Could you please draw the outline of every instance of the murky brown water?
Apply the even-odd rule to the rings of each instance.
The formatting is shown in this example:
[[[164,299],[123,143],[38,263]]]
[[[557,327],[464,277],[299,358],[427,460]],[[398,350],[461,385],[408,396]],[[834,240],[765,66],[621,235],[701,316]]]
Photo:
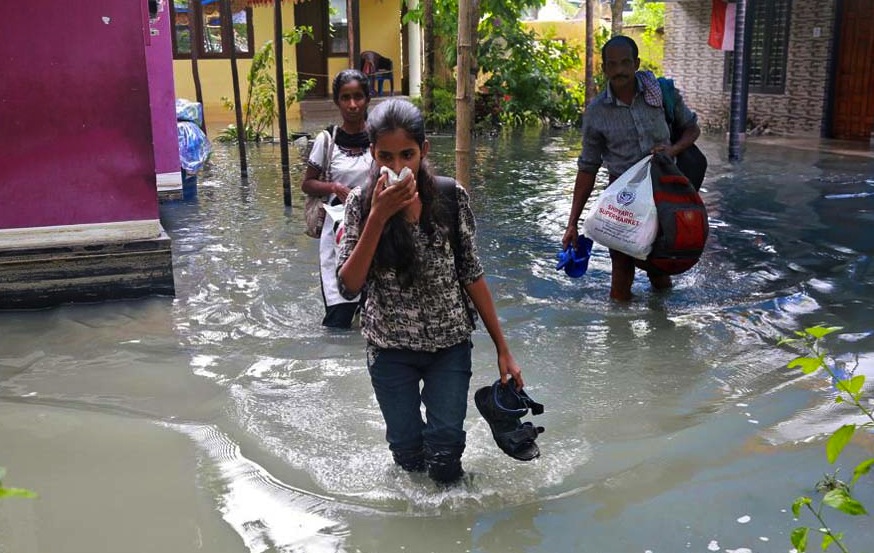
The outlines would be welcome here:
[[[848,412],[834,406],[831,384],[822,376],[803,377],[783,368],[794,352],[776,347],[776,337],[819,322],[844,326],[843,334],[828,344],[838,358],[872,379],[874,352],[872,337],[874,180],[872,161],[749,144],[743,165],[728,166],[721,158],[726,145],[710,141],[711,176],[704,188],[713,226],[706,256],[669,294],[653,294],[641,278],[630,306],[608,302],[609,258],[598,246],[586,276],[576,281],[553,269],[570,202],[579,136],[571,134],[521,134],[479,139],[471,194],[479,220],[478,242],[505,331],[534,398],[546,404],[540,460],[525,465],[500,454],[471,403],[464,465],[470,476],[463,487],[439,492],[426,479],[401,473],[392,466],[366,372],[360,335],[322,330],[315,241],[304,237],[301,210],[283,207],[277,147],[266,145],[250,150],[250,179],[241,183],[234,162],[236,148],[219,145],[194,201],[164,203],[161,221],[173,239],[177,297],[62,307],[45,311],[0,313],[0,465],[9,469],[4,484],[36,489],[39,500],[0,500],[0,553],[233,552],[589,552],[600,553],[704,551],[787,552],[793,521],[787,508],[828,470],[821,437],[844,421]],[[474,387],[491,383],[497,373],[490,343],[481,328],[476,334]],[[866,518],[830,517],[857,550],[874,542],[874,528]],[[846,450],[842,475],[874,451],[869,435]],[[452,167],[452,140],[436,137],[432,149],[435,164]],[[292,149],[294,200],[301,207],[299,153]],[[859,485],[860,498],[874,509],[871,479]]]

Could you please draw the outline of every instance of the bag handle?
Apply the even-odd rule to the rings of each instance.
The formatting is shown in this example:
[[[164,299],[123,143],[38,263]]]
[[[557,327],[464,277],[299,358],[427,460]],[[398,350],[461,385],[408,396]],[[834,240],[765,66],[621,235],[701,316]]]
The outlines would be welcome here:
[[[332,182],[331,165],[332,157],[338,126],[334,125],[331,133],[329,133],[327,129],[322,131],[323,139],[325,141],[324,150],[325,155],[322,166],[323,175],[326,182]]]

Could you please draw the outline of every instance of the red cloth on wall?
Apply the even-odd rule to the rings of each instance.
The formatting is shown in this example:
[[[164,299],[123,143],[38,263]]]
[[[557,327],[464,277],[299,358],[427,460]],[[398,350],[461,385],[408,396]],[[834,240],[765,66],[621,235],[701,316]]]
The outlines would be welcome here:
[[[727,2],[726,0],[712,0],[712,7],[709,38],[708,43],[711,47],[721,50],[730,51],[734,51],[735,16],[736,4]]]

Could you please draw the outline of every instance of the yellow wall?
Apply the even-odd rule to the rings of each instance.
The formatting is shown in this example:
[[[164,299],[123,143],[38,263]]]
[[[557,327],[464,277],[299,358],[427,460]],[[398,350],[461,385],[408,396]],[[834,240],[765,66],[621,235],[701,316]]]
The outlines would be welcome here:
[[[389,17],[400,5],[391,0],[363,0],[359,9],[361,39],[360,50],[373,50],[393,60],[395,92],[400,92],[402,74],[401,55],[400,13]],[[232,123],[235,117],[233,111],[227,110],[222,104],[221,97],[233,98],[233,87],[230,60],[198,59],[198,65],[206,120],[210,126],[215,123]],[[274,22],[272,6],[253,7],[254,48],[257,52],[267,40],[273,40]],[[190,59],[173,61],[176,97],[192,100],[196,99]],[[237,59],[242,102],[246,101],[247,74],[251,66],[251,59]],[[341,70],[348,68],[349,62],[347,57],[329,57],[328,62],[329,88],[334,75]],[[294,6],[292,2],[282,2],[283,24],[286,30],[294,25]],[[286,72],[294,72],[296,67],[296,48],[285,45]],[[295,103],[288,112],[288,120],[293,121],[300,119],[299,106]]]
[[[233,100],[233,88],[231,66],[229,59],[198,59],[198,70],[200,77],[205,115],[208,124],[220,122],[229,123],[234,121],[234,112],[224,108],[221,101],[222,96]],[[274,20],[272,6],[253,7],[254,50],[260,49],[266,41],[273,39]],[[173,61],[175,88],[177,98],[196,100],[191,61],[187,59],[178,59]],[[251,59],[238,59],[237,63],[242,101],[246,100],[247,76],[251,66]],[[282,4],[284,26],[289,27],[294,23],[294,7],[290,1]],[[283,52],[287,61],[286,70],[293,70],[295,61],[294,48],[290,48],[286,45]],[[300,113],[294,105],[289,112],[289,119],[298,118]]]
[[[360,11],[361,22],[360,27],[361,38],[360,43],[360,51],[372,50],[392,60],[394,77],[395,93],[400,93],[402,79],[401,36],[400,12],[395,10],[399,10],[400,3],[395,0],[371,0],[361,2]]]
[[[532,21],[524,22],[524,26],[529,28],[535,32],[539,37],[546,38],[561,39],[565,40],[568,44],[579,48],[581,57],[581,69],[577,72],[571,72],[568,77],[581,79],[585,78],[585,19],[575,19],[577,20],[553,21]]]
[[[585,19],[554,21],[530,21],[524,22],[525,26],[531,29],[540,36],[566,40],[568,43],[579,47],[581,55],[581,70],[568,76],[584,79],[585,66]],[[664,43],[662,34],[657,34],[655,40],[651,42],[643,40],[642,36],[644,31],[643,27],[625,25],[623,33],[633,38],[638,45],[640,58],[654,62],[662,67]],[[596,50],[594,54],[594,69],[596,73],[601,71],[600,51]],[[600,23],[609,29],[609,21]],[[595,25],[599,24],[597,19]]]

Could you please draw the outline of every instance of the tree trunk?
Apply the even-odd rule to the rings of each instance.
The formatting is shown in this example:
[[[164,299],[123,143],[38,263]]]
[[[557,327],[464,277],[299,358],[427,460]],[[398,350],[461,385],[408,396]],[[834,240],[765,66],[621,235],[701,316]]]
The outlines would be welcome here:
[[[623,13],[627,0],[612,0],[611,7],[611,36],[619,35],[623,33]]]
[[[594,49],[595,45],[594,36],[594,0],[586,0],[586,24],[585,28],[586,36],[585,82],[585,105],[588,106],[593,99],[596,93],[594,79]]]
[[[472,19],[478,19],[473,12],[474,0],[459,0],[458,7],[457,61],[456,96],[456,178],[463,186],[468,187],[470,178],[470,159],[473,104],[473,98],[471,73],[472,63],[472,45],[473,41],[471,35]]]
[[[433,89],[435,62],[434,36],[433,31],[434,22],[433,5],[433,0],[421,0],[423,8],[423,19],[422,23],[423,41],[423,51],[424,61],[422,69],[421,82],[421,95],[423,110],[426,113],[430,113],[433,108]]]

